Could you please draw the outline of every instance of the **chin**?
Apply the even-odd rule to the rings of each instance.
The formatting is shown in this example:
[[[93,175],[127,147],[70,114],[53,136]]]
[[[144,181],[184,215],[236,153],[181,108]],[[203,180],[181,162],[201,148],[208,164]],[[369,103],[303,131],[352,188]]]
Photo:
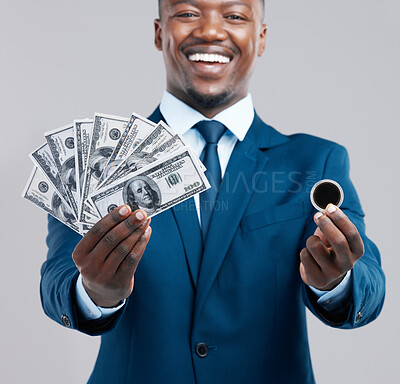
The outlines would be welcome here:
[[[191,100],[192,100],[193,104],[205,108],[214,108],[226,104],[231,94],[231,89],[226,89],[225,91],[215,94],[205,93],[193,88],[192,86],[187,89],[187,93]]]

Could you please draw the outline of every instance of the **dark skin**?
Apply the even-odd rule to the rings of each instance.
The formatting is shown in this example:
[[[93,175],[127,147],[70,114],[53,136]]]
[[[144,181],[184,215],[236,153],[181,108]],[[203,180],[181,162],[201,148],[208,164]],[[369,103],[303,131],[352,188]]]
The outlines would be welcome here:
[[[86,291],[95,304],[101,307],[115,307],[132,293],[134,282],[134,275],[151,235],[150,221],[143,210],[138,210],[132,213],[129,206],[124,205],[110,213],[94,225],[92,229],[85,235],[75,248],[72,257],[82,276],[83,285]]]
[[[318,213],[314,215],[314,220],[318,227],[312,236],[307,239],[306,246],[300,253],[300,275],[305,284],[310,285],[321,290],[326,291],[332,290],[341,282],[348,271],[352,269],[355,264],[362,256],[364,252],[364,245],[360,235],[356,227],[344,213],[334,205],[329,204],[324,213]]]
[[[167,90],[178,98],[204,115],[210,118],[247,96],[251,76],[255,66],[257,57],[264,53],[267,28],[262,22],[263,14],[263,5],[261,0],[243,0],[239,1],[217,0],[194,0],[181,2],[176,0],[161,0],[160,19],[155,20],[155,46],[163,52],[167,75]],[[198,53],[217,54],[229,59],[229,63],[194,62],[190,60],[190,56]],[[229,93],[216,105],[202,105],[201,98],[219,97],[224,94]],[[193,98],[193,93],[199,94],[197,98]]]
[[[257,58],[264,53],[267,28],[262,22],[264,9],[261,0],[161,0],[160,19],[155,19],[155,45],[164,55],[167,77],[167,90],[175,96],[207,117],[212,117],[245,97],[248,93],[249,83]],[[150,221],[143,210],[130,213],[130,207],[124,206],[129,210],[123,214],[119,213],[120,207],[103,218],[84,236],[73,252],[73,258],[82,276],[85,289],[96,305],[103,307],[114,307],[131,294],[134,286],[134,274],[151,235]],[[364,251],[363,243],[357,229],[339,208],[331,213],[327,211],[315,221],[318,227],[313,236],[308,239],[306,247],[300,252],[300,274],[305,284],[328,291],[338,285],[345,275],[362,255]],[[139,211],[142,215],[142,220],[135,217]]]

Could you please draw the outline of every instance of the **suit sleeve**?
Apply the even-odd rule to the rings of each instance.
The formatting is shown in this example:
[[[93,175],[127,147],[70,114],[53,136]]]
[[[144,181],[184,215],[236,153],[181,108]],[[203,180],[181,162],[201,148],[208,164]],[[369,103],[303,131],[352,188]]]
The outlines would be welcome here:
[[[351,284],[351,294],[346,305],[328,311],[316,303],[318,299],[304,283],[303,286],[303,296],[306,305],[315,315],[325,323],[331,326],[347,329],[363,326],[374,320],[380,313],[384,302],[385,292],[385,277],[381,265],[381,258],[377,247],[366,235],[366,230],[364,220],[364,214],[357,194],[349,176],[349,158],[346,149],[336,144],[329,153],[324,167],[323,178],[336,180],[341,186],[344,192],[344,199],[341,209],[356,226],[363,240],[365,249],[364,255],[359,260],[352,269]],[[308,221],[308,225],[302,243],[304,248],[308,237],[314,233],[315,227],[313,220],[314,211]]]
[[[91,335],[100,335],[114,329],[125,310],[125,306],[115,314],[109,317],[92,320],[86,320],[79,313],[76,301],[75,292],[76,283],[79,275],[79,272],[72,258],[72,253],[75,247],[82,237],[51,216],[48,216],[48,235],[46,240],[48,248],[47,260],[42,264],[41,273],[40,292],[42,305],[45,313],[52,319],[60,324],[70,328],[76,329],[84,333]]]

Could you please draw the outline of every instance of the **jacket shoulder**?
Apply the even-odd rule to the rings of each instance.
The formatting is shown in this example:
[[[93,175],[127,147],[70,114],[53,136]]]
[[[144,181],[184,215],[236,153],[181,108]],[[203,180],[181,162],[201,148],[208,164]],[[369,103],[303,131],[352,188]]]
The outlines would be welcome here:
[[[287,135],[278,131],[277,129],[263,121],[256,113],[253,125],[254,129],[250,128],[248,136],[255,143],[257,143],[260,148],[267,148],[285,145],[289,148],[299,150],[306,148],[308,151],[312,149],[318,152],[329,152],[332,150],[337,149],[346,153],[346,149],[341,145],[333,141],[309,134],[305,133],[296,133]]]
[[[296,144],[300,144],[305,143],[305,144],[314,146],[317,148],[339,148],[344,149],[344,146],[336,142],[317,136],[309,134],[303,133],[294,133],[296,134],[286,135],[286,136],[291,143]]]

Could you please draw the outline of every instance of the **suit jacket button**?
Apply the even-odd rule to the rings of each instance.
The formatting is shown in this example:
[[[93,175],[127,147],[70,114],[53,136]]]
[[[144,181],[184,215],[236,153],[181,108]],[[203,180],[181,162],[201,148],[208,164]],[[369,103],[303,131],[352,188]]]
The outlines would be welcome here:
[[[355,319],[355,323],[358,323],[361,319],[363,316],[362,312],[358,312]]]
[[[198,343],[195,348],[195,351],[197,355],[201,358],[205,358],[208,354],[208,346],[204,343]]]
[[[69,317],[65,315],[62,315],[61,319],[62,323],[64,326],[69,328],[70,326],[71,328],[71,323]]]

